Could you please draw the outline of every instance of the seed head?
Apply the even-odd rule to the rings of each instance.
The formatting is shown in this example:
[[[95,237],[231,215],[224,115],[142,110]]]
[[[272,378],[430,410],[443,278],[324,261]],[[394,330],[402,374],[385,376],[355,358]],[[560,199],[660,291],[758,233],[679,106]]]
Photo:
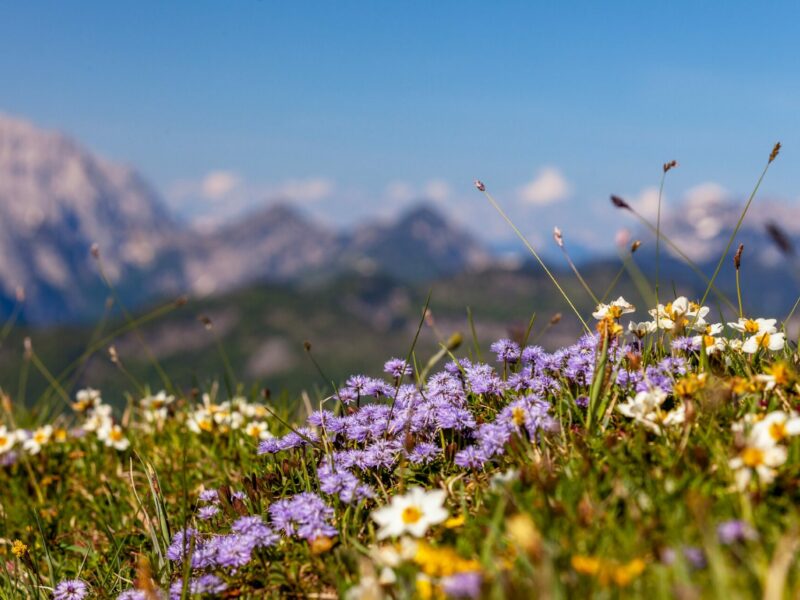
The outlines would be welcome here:
[[[551,317],[549,324],[552,325],[559,323],[562,318],[562,314],[560,312],[555,314]]]
[[[205,315],[202,315],[198,317],[198,321],[202,323],[206,330],[211,330],[213,326],[213,322],[212,322],[211,318]]]
[[[187,304],[188,302],[188,298],[186,295],[182,295],[175,300],[175,306],[177,307],[181,307]]]
[[[778,225],[774,222],[769,222],[766,226],[767,233],[781,252],[787,255],[794,255],[794,247],[787,233]]]
[[[663,168],[664,174],[673,168],[674,168],[678,166],[678,164],[676,160],[671,160],[671,161],[664,163]]]
[[[561,230],[557,227],[554,227],[553,233],[553,237],[557,245],[562,248],[564,247],[564,243],[562,234]]]
[[[635,253],[641,245],[643,243],[639,240],[635,240],[631,245],[630,252],[631,250],[631,254]]]
[[[100,249],[98,244],[97,243],[93,243],[90,248],[90,252],[92,256],[96,259],[99,258],[100,254]]]
[[[611,194],[610,198],[613,205],[618,208],[627,210],[631,210],[630,205],[624,200],[618,196]]]
[[[486,188],[484,183],[480,180],[475,180],[474,184],[477,189],[482,192],[484,192]]]
[[[744,244],[739,244],[736,252],[733,258],[734,265],[737,272],[740,268],[741,264],[741,258],[744,248]]]
[[[778,155],[780,151],[781,147],[781,143],[777,142],[774,147],[770,155],[769,159],[769,163],[772,163]]]

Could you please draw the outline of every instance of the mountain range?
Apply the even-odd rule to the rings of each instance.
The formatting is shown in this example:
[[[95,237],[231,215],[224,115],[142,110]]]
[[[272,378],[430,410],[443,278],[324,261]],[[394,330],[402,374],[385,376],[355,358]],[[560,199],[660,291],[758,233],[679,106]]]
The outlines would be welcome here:
[[[62,133],[43,130],[26,121],[0,114],[0,315],[9,314],[18,298],[25,295],[22,320],[39,325],[97,318],[109,293],[99,273],[100,268],[127,305],[134,306],[159,297],[184,294],[199,296],[222,293],[255,282],[314,281],[353,271],[362,273],[385,272],[401,280],[413,281],[444,276],[488,264],[491,254],[467,232],[452,226],[444,217],[423,203],[390,222],[366,222],[345,233],[329,229],[286,204],[274,204],[210,232],[199,232],[180,223],[166,208],[155,189],[134,169],[100,158]]]

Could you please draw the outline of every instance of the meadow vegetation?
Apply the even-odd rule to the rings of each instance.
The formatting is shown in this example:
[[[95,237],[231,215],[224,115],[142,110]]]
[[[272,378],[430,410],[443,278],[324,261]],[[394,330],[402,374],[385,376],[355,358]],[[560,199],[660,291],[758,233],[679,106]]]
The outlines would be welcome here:
[[[703,295],[695,300],[654,287],[642,293],[655,301],[638,309],[622,296],[610,301],[596,291],[575,272],[596,303],[591,315],[582,313],[554,277],[555,289],[585,328],[578,340],[549,352],[530,339],[534,324],[484,349],[475,337],[444,334],[432,325],[427,302],[403,353],[385,362],[383,377],[354,374],[316,396],[278,397],[235,381],[227,357],[220,373],[187,390],[174,386],[165,371],[157,390],[128,371],[112,350],[110,357],[127,384],[123,410],[115,410],[97,389],[70,390],[68,377],[53,376],[31,346],[24,358],[50,382],[42,402],[30,407],[3,393],[0,432],[0,598],[89,598],[155,599],[196,597],[421,598],[726,597],[796,598],[800,590],[796,557],[800,540],[800,425],[797,345],[787,337],[786,320],[744,314],[742,296],[758,290],[743,290],[728,299],[714,285],[722,268],[743,269],[742,247],[730,257],[736,229]],[[421,330],[434,330],[439,346],[424,352],[417,346]],[[718,316],[707,304],[712,297],[724,307]],[[742,211],[742,224],[756,191]]]

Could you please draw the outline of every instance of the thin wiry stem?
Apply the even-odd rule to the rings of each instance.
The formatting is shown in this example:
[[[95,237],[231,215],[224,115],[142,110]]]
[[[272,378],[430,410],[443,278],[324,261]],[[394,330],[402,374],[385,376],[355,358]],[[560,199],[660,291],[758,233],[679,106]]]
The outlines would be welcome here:
[[[708,286],[700,302],[701,307],[703,305],[719,273],[738,232],[753,200],[761,184],[781,145],[777,144],[774,149],[757,182],[747,201],[735,227],[721,256],[714,272],[708,284]]]
[[[534,257],[566,301],[579,320],[586,331],[591,333],[591,330],[569,297],[530,243],[491,195],[485,188],[481,190],[492,205],[510,226],[515,233]]]

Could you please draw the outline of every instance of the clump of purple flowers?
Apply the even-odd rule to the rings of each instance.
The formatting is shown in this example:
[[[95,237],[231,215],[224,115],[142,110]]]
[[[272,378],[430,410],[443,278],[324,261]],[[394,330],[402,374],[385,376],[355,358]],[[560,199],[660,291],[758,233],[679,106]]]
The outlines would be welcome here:
[[[285,535],[290,537],[295,535],[308,541],[312,541],[321,537],[335,537],[339,532],[328,522],[333,518],[334,512],[317,494],[306,492],[273,503],[269,508],[270,519],[274,527]]]

